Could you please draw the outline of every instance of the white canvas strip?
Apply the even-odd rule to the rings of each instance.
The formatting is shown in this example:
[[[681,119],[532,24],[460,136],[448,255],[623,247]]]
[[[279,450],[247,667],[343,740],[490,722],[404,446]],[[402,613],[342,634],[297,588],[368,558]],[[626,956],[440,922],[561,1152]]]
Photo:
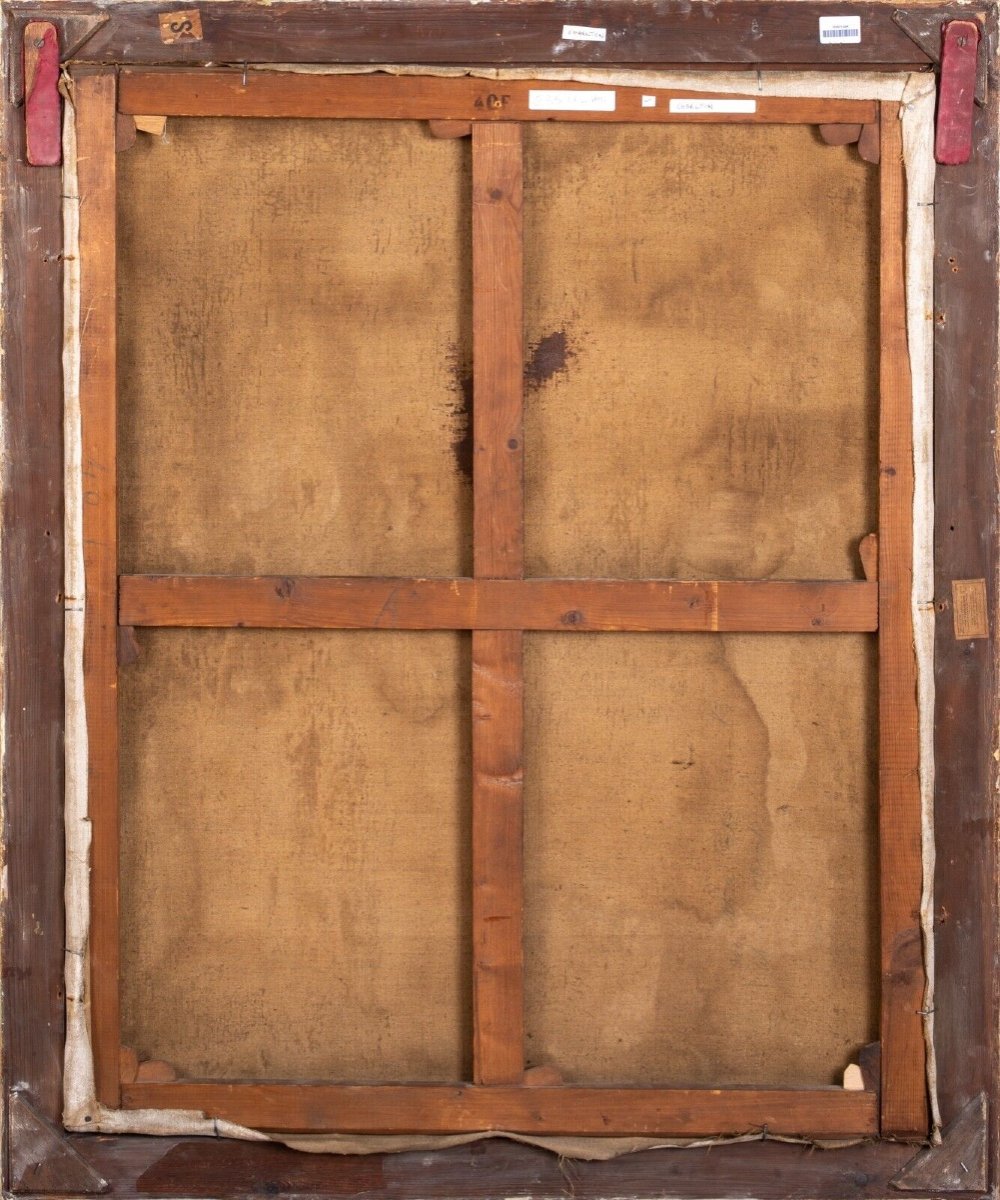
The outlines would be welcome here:
[[[899,74],[867,72],[849,74],[816,72],[787,72],[752,70],[721,72],[689,71],[647,71],[625,68],[584,67],[503,68],[382,64],[257,64],[248,66],[248,72],[260,71],[307,74],[361,74],[382,73],[399,76],[416,75],[451,78],[468,77],[496,80],[514,79],[575,82],[609,86],[778,97],[901,101],[909,76]],[[913,79],[927,81],[932,77],[913,75]]]
[[[915,75],[906,88],[901,115],[906,176],[906,256],[905,260],[908,346],[912,380],[914,477],[912,615],[917,668],[923,886],[920,913],[926,981],[922,1011],[933,1141],[939,1144],[941,1127],[934,1040],[934,878],[935,856],[934,823],[934,631],[933,384],[933,270],[934,231],[934,132],[935,88],[932,80]]]
[[[83,496],[79,396],[80,366],[80,309],[79,212],[75,126],[70,85],[64,80],[63,91],[66,100],[63,133],[63,233],[64,325],[63,356],[64,395],[65,623],[65,760],[66,922],[65,971],[67,1023],[64,1080],[64,1110],[68,1125],[87,1127],[85,1119],[92,1107],[94,1092],[93,1061],[90,1044],[87,1005],[88,987],[87,950],[89,927],[89,868],[91,829],[88,817],[87,780],[88,749],[83,680],[83,649],[85,600],[82,516]]]

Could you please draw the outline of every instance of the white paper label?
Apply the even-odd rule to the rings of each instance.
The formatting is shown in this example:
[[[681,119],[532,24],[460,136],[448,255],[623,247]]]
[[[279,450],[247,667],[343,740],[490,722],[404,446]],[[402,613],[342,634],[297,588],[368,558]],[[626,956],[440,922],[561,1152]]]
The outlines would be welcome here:
[[[565,25],[562,28],[562,40],[574,41],[606,42],[606,28]]]
[[[821,44],[859,44],[861,40],[861,24],[860,17],[854,16],[843,17],[819,17],[819,40]]]
[[[616,110],[616,93],[612,91],[541,89],[530,89],[529,94],[529,110],[579,111],[593,111],[612,112]]]
[[[679,98],[669,100],[669,112],[679,114],[723,113],[742,114],[751,114],[756,112],[757,106],[756,100],[750,99],[720,99]]]
[[[653,95],[642,95],[641,100],[641,107],[648,108],[656,107],[657,97]]]

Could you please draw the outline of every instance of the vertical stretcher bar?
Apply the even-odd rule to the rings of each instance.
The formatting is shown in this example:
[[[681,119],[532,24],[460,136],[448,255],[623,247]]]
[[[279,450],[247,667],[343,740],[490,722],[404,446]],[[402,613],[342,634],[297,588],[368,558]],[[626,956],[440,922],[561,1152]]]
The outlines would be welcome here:
[[[521,1083],[524,1069],[523,922],[523,632],[486,630],[472,634],[473,777],[472,852],[473,889],[474,1081],[481,1084]],[[474,571],[477,578],[519,578],[523,576],[524,508],[523,467],[523,255],[522,216],[523,172],[521,126],[510,123],[476,123],[472,131],[473,179],[474,501]]]
[[[884,1136],[927,1136],[928,1114],[922,1009],[925,983],[920,915],[922,879],[920,760],[916,662],[912,613],[914,480],[911,378],[907,342],[904,262],[905,234],[905,178],[899,105],[887,102],[881,105],[880,200],[881,217],[880,294],[879,568],[879,801],[882,999],[881,1004],[881,1128]]]

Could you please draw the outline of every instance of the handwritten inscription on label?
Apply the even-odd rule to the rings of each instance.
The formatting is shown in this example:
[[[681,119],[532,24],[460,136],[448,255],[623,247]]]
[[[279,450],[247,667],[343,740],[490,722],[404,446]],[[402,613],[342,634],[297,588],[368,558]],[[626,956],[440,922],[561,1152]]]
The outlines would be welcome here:
[[[549,89],[530,89],[529,94],[529,110],[575,111],[590,111],[611,112],[616,111],[616,93],[612,91]]]
[[[952,601],[955,638],[961,640],[989,638],[989,627],[986,584],[985,579],[952,580]]]
[[[669,112],[673,114],[710,114],[714,113],[743,114],[751,114],[756,112],[757,104],[755,99],[675,98],[669,101]]]
[[[562,39],[568,41],[606,42],[606,28],[571,25],[563,25],[562,30]]]

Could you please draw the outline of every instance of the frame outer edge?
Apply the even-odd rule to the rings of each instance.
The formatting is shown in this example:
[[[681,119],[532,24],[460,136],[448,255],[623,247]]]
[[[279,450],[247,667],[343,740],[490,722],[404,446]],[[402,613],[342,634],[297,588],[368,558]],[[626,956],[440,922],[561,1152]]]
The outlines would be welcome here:
[[[937,694],[935,737],[937,769],[935,832],[937,863],[935,886],[936,964],[935,1034],[942,1119],[949,1124],[981,1090],[990,1100],[989,1189],[996,1189],[998,1174],[998,975],[997,789],[1000,766],[997,643],[1000,583],[998,512],[998,362],[1000,358],[1000,323],[998,195],[1000,120],[996,65],[998,6],[990,4],[985,25],[991,75],[988,104],[974,112],[974,153],[968,164],[938,168],[935,197],[936,233],[935,268],[935,595],[937,619],[935,666]],[[987,585],[990,639],[956,640],[951,607],[951,582],[956,579],[984,579]]]
[[[60,169],[28,167],[25,161],[24,126],[10,93],[18,74],[17,55],[23,22],[5,6],[0,11],[3,20],[2,209],[3,257],[2,318],[2,535],[0,539],[0,615],[3,663],[2,758],[3,832],[5,854],[3,968],[4,997],[3,1064],[4,1093],[16,1087],[46,1119],[58,1123],[61,1115],[63,1010],[62,819],[62,434],[61,325],[62,321]]]
[[[44,236],[45,228],[52,232],[52,214],[47,210],[41,237],[29,242],[25,232],[33,227],[32,201],[24,198],[29,180],[20,166],[19,127],[8,98],[3,132],[6,160],[2,167],[5,196],[3,224],[5,246],[2,288],[6,315],[3,332],[4,359],[2,364],[3,442],[2,482],[4,506],[4,523],[0,559],[3,572],[2,589],[2,636],[4,660],[9,669],[20,657],[28,658],[33,651],[40,651],[28,666],[47,671],[54,662],[57,676],[61,662],[62,616],[58,604],[51,604],[52,592],[44,587],[54,579],[61,581],[62,561],[61,534],[61,445],[38,433],[43,424],[32,424],[27,411],[32,403],[44,403],[43,386],[30,372],[31,363],[18,347],[17,334],[28,322],[19,323],[20,303],[29,293],[37,301],[39,294],[53,295],[51,311],[60,312],[61,305],[58,263],[49,263],[48,256],[56,257],[61,241],[58,235],[58,189],[38,189],[55,202],[55,238]],[[7,854],[6,877],[13,899],[8,901],[4,964],[5,982],[4,1070],[6,1083],[23,1082],[43,1111],[53,1112],[53,1095],[58,1109],[58,1087],[53,1091],[53,1080],[59,1077],[59,1055],[52,1056],[45,1049],[61,1032],[46,1015],[51,1013],[53,994],[58,995],[62,972],[61,949],[55,969],[55,993],[44,975],[45,965],[55,961],[51,943],[60,941],[51,927],[39,934],[46,949],[42,966],[15,984],[11,981],[17,967],[15,926],[26,910],[17,900],[18,858],[37,827],[26,820],[31,816],[28,791],[18,788],[24,779],[25,759],[33,753],[19,744],[18,734],[32,712],[48,735],[42,750],[44,778],[31,798],[42,806],[34,812],[44,825],[54,805],[58,813],[61,784],[61,690],[55,707],[51,697],[42,694],[47,686],[45,680],[34,695],[24,695],[31,704],[20,721],[17,711],[18,689],[8,681],[4,694],[2,738],[3,765],[4,837]],[[984,899],[981,952],[976,955],[962,979],[975,993],[962,1009],[960,1020],[973,1008],[983,1013],[988,1053],[980,1056],[982,1065],[975,1074],[986,1077],[994,1115],[992,1122],[994,1129],[997,1109],[997,1040],[995,1029],[997,1014],[997,915],[995,827],[993,797],[997,779],[997,767],[991,755],[996,731],[997,701],[996,691],[997,663],[991,646],[985,676],[981,671],[972,704],[973,726],[965,731],[971,739],[971,728],[983,729],[987,736],[980,749],[990,754],[989,762],[979,763],[979,773],[985,775],[986,787],[978,794],[986,799],[986,828],[979,827],[979,842],[985,840],[988,871],[984,874],[982,861],[967,864],[969,873],[977,871],[977,898]],[[986,240],[993,254],[992,299],[985,317],[989,326],[985,339],[976,338],[976,348],[995,378],[997,362],[996,246],[997,106],[994,89],[985,119],[977,115],[977,129],[986,135],[977,144],[977,154],[968,171],[979,193],[975,200],[975,240],[982,245],[983,235],[979,221],[993,219]],[[983,567],[989,588],[991,620],[997,621],[998,564],[996,518],[997,480],[995,462],[986,474],[985,497],[980,491],[973,499],[985,518],[981,527],[986,543],[983,558],[976,554],[973,566]],[[28,1012],[30,998],[37,998],[41,1005],[34,1015],[46,1024],[46,1034],[39,1046],[24,1045],[12,1034],[10,1016]],[[939,229],[971,219],[966,208],[964,219],[957,179],[953,179],[938,192]],[[20,486],[26,488],[40,485],[47,502],[43,511],[56,517],[46,536],[54,545],[39,542],[40,521],[30,522],[30,504],[20,506]],[[942,1087],[946,1094],[947,1116],[953,1115],[959,1097],[976,1089],[972,1079],[964,1079],[961,1069],[950,1064],[943,1053]],[[11,587],[12,573],[20,572],[18,593],[22,592],[26,581],[41,606],[37,614],[26,613],[17,603]],[[939,1003],[938,1030],[939,1051],[955,1040],[954,1012]],[[23,246],[41,251],[44,263],[23,274],[13,260],[11,248]],[[5,54],[9,60],[12,44],[12,26],[19,26],[21,8],[8,5],[3,7]],[[939,870],[939,910],[955,892],[955,880],[948,886],[945,868]],[[39,635],[36,645],[27,651],[16,643],[22,627]],[[52,344],[51,322],[42,322],[44,328],[33,332],[41,346]],[[996,5],[989,8],[988,31],[992,45],[996,45]],[[991,382],[986,389],[991,423],[995,416],[996,386]],[[939,298],[947,298],[948,281],[938,258]],[[997,1139],[994,1133],[991,1149],[992,1188],[996,1177]],[[939,644],[950,632],[950,612],[944,622],[939,615]],[[690,1195],[690,1189],[669,1185],[665,1194],[660,1186],[658,1194]],[[65,9],[80,13],[97,12],[96,6],[69,4]],[[204,1142],[194,1146],[216,1156],[223,1147]],[[31,481],[28,452],[35,467],[41,466],[40,479]],[[54,360],[59,363],[58,342],[61,319],[57,319]],[[938,663],[940,673],[955,669],[954,661]],[[103,1146],[100,1157],[118,1153],[114,1145]],[[777,1194],[765,1185],[754,1191],[756,1195]],[[80,1147],[93,1144],[91,1138],[72,1139]],[[52,887],[47,873],[38,888]],[[978,818],[964,810],[959,814],[962,820]],[[118,1178],[123,1181],[130,1172],[123,1166]],[[817,1194],[829,1193],[829,1186],[817,1188]],[[947,344],[937,343],[942,356],[947,350]],[[967,899],[961,917],[973,906]],[[48,856],[60,866],[61,855]],[[830,1151],[832,1169],[838,1152]],[[61,401],[61,387],[55,388],[56,399]],[[132,1147],[133,1159],[140,1153],[139,1147]],[[32,964],[38,964],[40,956],[32,954]],[[991,440],[988,447],[992,456],[996,448]],[[51,481],[57,481],[53,500]],[[953,914],[946,917],[944,924],[955,919]],[[26,518],[17,522],[23,509]],[[879,1186],[875,1179],[864,1181]],[[939,833],[944,816],[939,817]],[[887,1157],[880,1149],[878,1158]],[[746,1176],[746,1183],[752,1187],[752,1181]],[[116,1144],[122,1139],[107,1139]],[[54,708],[56,719],[50,718]],[[951,390],[958,390],[958,381]]]

